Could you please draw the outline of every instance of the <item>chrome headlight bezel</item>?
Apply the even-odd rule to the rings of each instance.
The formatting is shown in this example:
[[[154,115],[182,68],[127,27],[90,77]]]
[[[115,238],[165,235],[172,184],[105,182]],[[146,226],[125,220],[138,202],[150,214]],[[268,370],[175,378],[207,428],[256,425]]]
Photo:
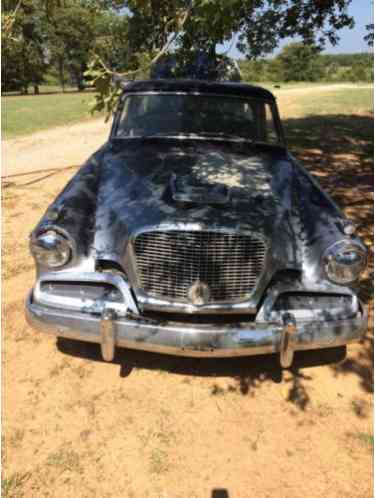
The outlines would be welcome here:
[[[322,261],[324,272],[328,279],[335,284],[342,285],[348,285],[357,281],[361,274],[365,269],[367,265],[367,251],[363,246],[353,241],[347,240],[343,240],[335,243],[328,247],[323,254]],[[345,257],[347,261],[345,263]]]
[[[31,238],[30,243],[30,250],[37,264],[46,268],[50,268],[55,269],[65,267],[72,259],[74,254],[73,245],[67,236],[54,228],[50,228],[34,237]]]

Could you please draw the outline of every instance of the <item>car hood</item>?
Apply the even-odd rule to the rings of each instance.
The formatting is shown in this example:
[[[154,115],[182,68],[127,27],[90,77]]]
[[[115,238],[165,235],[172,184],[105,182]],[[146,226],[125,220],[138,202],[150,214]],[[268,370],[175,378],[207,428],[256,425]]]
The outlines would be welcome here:
[[[285,152],[280,148],[238,143],[195,141],[156,141],[150,140],[111,147],[103,154],[99,172],[93,246],[97,257],[121,261],[124,256],[130,236],[146,228],[173,225],[184,226],[194,224],[204,229],[214,230],[215,228],[256,232],[265,238],[272,248],[272,256],[284,266],[289,263],[294,266],[298,260],[295,221],[293,216],[291,191],[293,174],[293,166]],[[273,244],[275,238],[279,243]]]

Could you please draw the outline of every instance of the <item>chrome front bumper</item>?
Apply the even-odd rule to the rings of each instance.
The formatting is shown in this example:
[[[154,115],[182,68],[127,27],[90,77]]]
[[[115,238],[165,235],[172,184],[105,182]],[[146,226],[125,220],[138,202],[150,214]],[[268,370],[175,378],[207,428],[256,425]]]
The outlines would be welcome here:
[[[120,317],[106,309],[101,315],[58,309],[34,303],[31,291],[26,301],[26,317],[29,324],[38,330],[58,336],[101,344],[104,359],[111,361],[116,346],[183,356],[220,357],[253,355],[269,353],[279,353],[282,366],[287,367],[291,365],[294,351],[334,347],[343,345],[360,340],[367,327],[367,312],[365,307],[361,306],[361,310],[353,319],[322,321],[294,322],[292,317],[287,317],[284,323],[266,322],[239,323],[222,327],[150,320],[142,317]]]

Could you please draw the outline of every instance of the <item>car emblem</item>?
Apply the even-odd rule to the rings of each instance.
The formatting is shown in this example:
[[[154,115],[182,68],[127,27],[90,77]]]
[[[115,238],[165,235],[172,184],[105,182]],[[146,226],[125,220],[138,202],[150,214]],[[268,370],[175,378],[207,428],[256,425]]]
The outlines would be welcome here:
[[[208,302],[210,297],[210,290],[207,284],[198,280],[190,287],[188,293],[188,297],[191,302],[196,305],[200,305],[204,304]]]

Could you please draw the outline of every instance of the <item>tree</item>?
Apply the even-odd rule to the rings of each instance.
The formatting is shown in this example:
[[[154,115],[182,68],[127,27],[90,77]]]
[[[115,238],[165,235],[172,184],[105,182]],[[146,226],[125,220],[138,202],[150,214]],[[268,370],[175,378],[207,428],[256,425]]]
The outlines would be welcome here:
[[[280,60],[276,57],[271,59],[267,59],[245,60],[240,62],[240,67],[242,75],[243,80],[247,82],[277,82],[284,81],[284,77],[283,70]]]
[[[373,81],[373,67],[372,63],[366,64],[360,61],[358,61],[349,68],[347,70],[344,74],[345,80],[353,82],[369,82]]]
[[[132,58],[130,57],[131,53],[129,47],[130,41],[128,16],[122,14],[118,14],[112,11],[103,11],[100,15],[96,15],[95,19],[96,25],[96,36],[94,48],[95,52],[99,55],[105,64],[117,71],[124,71],[128,68],[132,67],[136,67],[136,54],[132,53]]]
[[[43,81],[49,63],[48,59],[45,18],[37,0],[21,0],[15,8],[10,1],[6,5],[10,10],[4,10],[2,16],[2,20],[5,24],[5,28],[2,33],[2,49],[3,53],[2,64],[2,69],[5,75],[2,90],[15,89],[22,89],[23,93],[27,93],[29,85],[33,85],[35,93],[39,93],[39,86]]]
[[[177,0],[102,0],[106,6],[128,13],[128,33],[129,61],[134,61],[133,54],[144,54],[143,59],[150,65],[155,54],[173,37],[173,43],[167,49],[179,52],[180,60],[190,61],[192,51],[203,51],[215,58],[216,45],[231,40],[234,35],[238,35],[237,48],[249,58],[256,58],[271,52],[278,46],[279,42],[287,37],[299,36],[305,44],[314,45],[322,48],[328,39],[334,45],[338,40],[337,31],[344,27],[353,27],[354,22],[347,12],[347,7],[351,0]],[[109,67],[96,58],[90,66],[90,72],[102,97],[98,99],[96,109],[106,107],[109,113],[116,101],[113,96],[119,89],[108,90],[114,69]],[[144,67],[139,67],[139,71],[144,71]],[[128,70],[133,69],[129,63]]]
[[[319,58],[319,50],[317,47],[300,43],[291,43],[283,48],[281,52],[277,57],[280,63],[284,81],[317,81],[322,78],[324,73],[323,66]]]
[[[13,85],[23,86],[26,93],[29,84],[34,84],[35,88],[42,82],[47,69],[53,64],[57,71],[62,86],[64,87],[67,71],[80,90],[84,88],[84,79],[83,74],[95,45],[102,18],[109,18],[108,8],[93,0],[4,0],[2,19],[4,28],[2,32],[3,58],[3,67],[6,82],[4,86],[9,86],[7,81],[13,81]],[[122,16],[112,13],[111,19],[118,19]],[[113,34],[107,28],[107,35],[114,39]]]
[[[49,44],[52,61],[57,66],[60,82],[64,89],[64,70],[68,70],[78,89],[83,90],[85,86],[84,77],[91,51],[94,45],[96,36],[95,30],[96,26],[96,9],[88,7],[80,2],[72,2],[67,5],[54,7],[53,13],[49,13]]]
[[[347,12],[348,0],[206,0],[126,0],[121,4],[116,0],[113,8],[126,8],[129,13],[130,32],[134,35],[133,41],[137,49],[160,49],[165,43],[169,35],[178,29],[178,21],[186,10],[191,8],[191,12],[177,40],[177,45],[184,50],[197,49],[213,52],[217,44],[230,40],[234,34],[239,34],[238,48],[249,57],[258,57],[271,52],[278,46],[280,41],[290,36],[299,36],[305,43],[318,45],[322,48],[327,39],[334,45],[338,40],[337,30],[346,27],[353,27],[354,22]]]

